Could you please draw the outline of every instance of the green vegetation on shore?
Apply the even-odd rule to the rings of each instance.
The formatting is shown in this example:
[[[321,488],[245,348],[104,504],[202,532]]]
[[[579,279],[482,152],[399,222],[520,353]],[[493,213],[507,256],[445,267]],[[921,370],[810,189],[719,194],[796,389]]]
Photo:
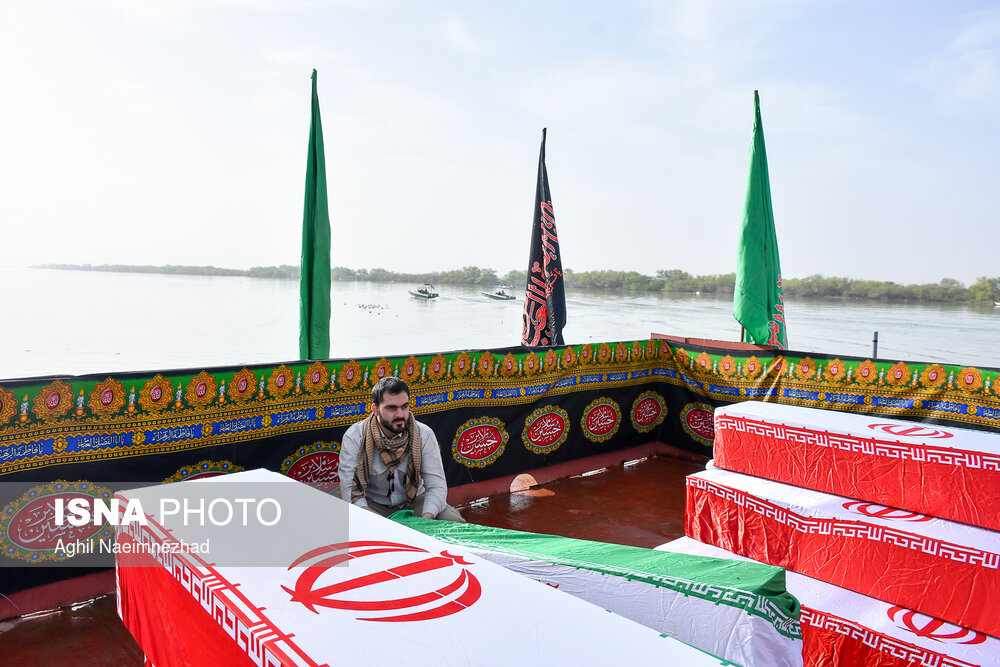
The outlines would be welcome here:
[[[1000,302],[1000,278],[981,277],[969,288],[958,281],[947,277],[936,283],[902,285],[889,281],[876,281],[824,276],[817,274],[803,278],[783,280],[783,292],[786,298],[837,298],[897,302]],[[631,271],[597,271],[577,272],[565,269],[566,289],[589,290],[622,290],[638,292],[657,292],[732,295],[736,278],[734,273],[695,276],[677,269],[657,271],[654,277]],[[486,286],[502,283],[517,287],[526,284],[526,271],[513,270],[499,276],[493,269],[468,266],[450,271],[421,273],[401,273],[379,268],[354,270],[344,267],[333,267],[332,274],[333,281],[355,281],[448,284]],[[220,268],[212,266],[185,266],[81,265],[47,264],[36,267],[49,269],[192,275],[239,276],[259,278],[299,279],[299,267],[291,265],[255,267],[245,270]]]

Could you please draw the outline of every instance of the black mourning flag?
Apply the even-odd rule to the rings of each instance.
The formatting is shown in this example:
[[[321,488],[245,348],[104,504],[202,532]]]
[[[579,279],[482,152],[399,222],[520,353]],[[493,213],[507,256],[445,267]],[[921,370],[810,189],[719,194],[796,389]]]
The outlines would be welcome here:
[[[566,312],[564,282],[560,251],[545,163],[545,142],[546,130],[543,129],[539,160],[526,292],[523,316],[522,345],[527,347],[564,345],[562,331],[566,321]]]

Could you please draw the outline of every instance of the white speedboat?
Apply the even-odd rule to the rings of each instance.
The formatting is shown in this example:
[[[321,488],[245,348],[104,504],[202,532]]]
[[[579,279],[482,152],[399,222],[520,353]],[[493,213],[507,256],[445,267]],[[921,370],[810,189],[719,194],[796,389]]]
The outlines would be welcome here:
[[[416,298],[427,300],[437,298],[439,295],[432,284],[426,283],[421,287],[414,290],[408,290],[410,295]]]
[[[481,294],[491,299],[504,300],[512,300],[517,297],[511,293],[509,287],[504,285],[497,285],[490,291],[482,291]]]

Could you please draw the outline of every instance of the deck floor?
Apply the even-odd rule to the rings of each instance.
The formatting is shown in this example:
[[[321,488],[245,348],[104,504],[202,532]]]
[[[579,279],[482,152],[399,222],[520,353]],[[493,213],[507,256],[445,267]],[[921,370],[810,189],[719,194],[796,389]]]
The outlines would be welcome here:
[[[497,527],[650,548],[682,536],[685,498],[684,477],[702,469],[702,465],[663,457],[650,457],[631,464],[614,466],[595,472],[560,480],[514,493],[491,496],[459,507],[469,522]],[[92,601],[30,616],[0,621],[0,663],[27,667],[72,664],[76,667],[142,667],[143,653],[117,616],[114,595],[107,595]]]

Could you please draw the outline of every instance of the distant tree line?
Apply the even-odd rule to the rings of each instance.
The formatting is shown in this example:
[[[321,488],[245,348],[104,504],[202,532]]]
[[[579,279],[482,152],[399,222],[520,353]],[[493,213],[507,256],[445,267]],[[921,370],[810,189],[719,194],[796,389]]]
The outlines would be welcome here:
[[[936,283],[902,285],[889,281],[858,280],[815,274],[804,278],[783,280],[783,295],[793,298],[835,298],[900,302],[1000,302],[1000,277],[993,278],[981,277],[969,288],[953,278],[945,278]],[[613,270],[578,272],[565,268],[564,277],[567,289],[592,290],[620,290],[654,292],[732,295],[735,288],[735,273],[695,276],[677,269],[661,270],[650,276],[631,271],[617,271]],[[380,268],[355,270],[344,267],[332,267],[332,280],[337,281],[356,281],[446,284],[484,286],[504,283],[518,289],[526,284],[527,271],[513,270],[499,276],[493,269],[467,266],[449,271],[420,273],[399,273]],[[299,279],[299,267],[292,265],[253,267],[247,270],[221,268],[212,266],[83,265],[45,264],[38,268],[76,270],[198,275],[239,276],[281,279]]]
[[[60,264],[45,264],[34,267],[48,269],[117,272],[184,275],[237,276],[272,278],[298,279],[300,274],[298,266],[288,265],[261,267],[252,267],[248,270],[223,268],[212,266],[169,265],[154,266],[150,265],[130,265],[108,264],[98,265],[84,264],[80,265]]]

